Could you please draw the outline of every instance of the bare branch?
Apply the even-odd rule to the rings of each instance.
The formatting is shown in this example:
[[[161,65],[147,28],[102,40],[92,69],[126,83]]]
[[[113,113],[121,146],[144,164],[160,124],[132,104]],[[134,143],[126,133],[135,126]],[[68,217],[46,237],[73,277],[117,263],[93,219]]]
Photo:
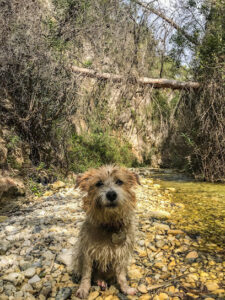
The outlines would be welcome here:
[[[191,82],[193,81],[186,82],[176,81],[178,80],[167,79],[159,78],[161,79],[144,77],[140,77],[138,78],[131,78],[131,81],[137,82],[138,84],[143,85],[150,85],[154,88],[159,88],[182,89],[198,89],[201,85],[197,82]],[[96,71],[92,69],[82,68],[76,66],[72,66],[72,71],[80,75],[88,77],[95,78],[102,80],[109,80],[116,83],[119,83],[125,80],[125,76],[109,73],[101,73]]]
[[[135,3],[141,6],[145,9],[150,11],[154,14],[161,18],[173,27],[179,32],[190,42],[195,45],[198,45],[198,42],[190,35],[176,23],[171,19],[164,15],[164,13],[159,10],[157,10],[154,8],[142,2],[137,0],[133,0]]]

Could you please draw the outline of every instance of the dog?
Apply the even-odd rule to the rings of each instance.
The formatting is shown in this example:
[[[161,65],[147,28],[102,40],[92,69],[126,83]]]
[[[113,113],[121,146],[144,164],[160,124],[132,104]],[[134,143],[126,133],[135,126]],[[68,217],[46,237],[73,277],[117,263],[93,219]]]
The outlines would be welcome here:
[[[140,184],[138,175],[127,169],[119,166],[107,165],[109,166],[103,166],[97,169],[91,169],[77,177],[76,186],[87,193],[83,200],[83,207],[86,213],[86,218],[79,233],[78,240],[75,251],[74,266],[73,266],[75,274],[81,277],[80,287],[77,291],[76,296],[80,298],[87,298],[91,285],[91,280],[96,281],[103,291],[107,286],[106,281],[116,279],[122,292],[128,295],[136,295],[136,289],[129,286],[126,277],[128,264],[132,254],[135,240],[135,216],[134,211],[136,203],[135,193],[132,189],[138,184]]]

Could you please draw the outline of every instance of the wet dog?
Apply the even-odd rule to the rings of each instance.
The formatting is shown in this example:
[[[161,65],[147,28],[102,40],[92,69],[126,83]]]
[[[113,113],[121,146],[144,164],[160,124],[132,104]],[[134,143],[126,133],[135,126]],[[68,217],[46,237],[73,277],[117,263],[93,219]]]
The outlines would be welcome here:
[[[81,276],[81,282],[77,293],[77,297],[82,298],[87,298],[91,285],[91,279],[97,282],[103,290],[106,288],[106,281],[115,278],[119,285],[122,292],[129,295],[134,295],[137,290],[129,286],[126,277],[128,263],[133,251],[135,235],[134,211],[136,202],[135,194],[132,189],[139,183],[138,176],[128,169],[116,166],[104,166],[97,169],[91,169],[77,178],[77,186],[88,194],[83,199],[83,207],[86,213],[86,218],[79,233],[78,242],[76,246],[74,260],[74,269],[75,273]]]

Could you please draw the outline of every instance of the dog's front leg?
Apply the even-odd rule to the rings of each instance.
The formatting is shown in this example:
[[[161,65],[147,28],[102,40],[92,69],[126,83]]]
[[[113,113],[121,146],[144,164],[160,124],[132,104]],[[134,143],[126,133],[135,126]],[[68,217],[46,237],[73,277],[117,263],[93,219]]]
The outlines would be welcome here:
[[[117,281],[119,284],[122,292],[128,295],[135,295],[137,291],[136,289],[129,286],[126,278],[126,273],[125,269],[117,269],[116,273]]]
[[[88,257],[84,255],[82,270],[82,274],[81,281],[79,288],[77,291],[76,296],[82,299],[85,298],[87,298],[91,285],[91,281],[92,265],[92,260]]]

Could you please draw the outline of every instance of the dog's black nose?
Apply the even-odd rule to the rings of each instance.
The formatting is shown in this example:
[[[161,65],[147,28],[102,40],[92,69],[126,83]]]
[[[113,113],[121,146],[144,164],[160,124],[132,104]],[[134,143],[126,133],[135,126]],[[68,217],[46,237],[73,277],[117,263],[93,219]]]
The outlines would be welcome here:
[[[114,201],[117,197],[117,193],[114,191],[108,191],[106,194],[107,199],[110,201]]]

